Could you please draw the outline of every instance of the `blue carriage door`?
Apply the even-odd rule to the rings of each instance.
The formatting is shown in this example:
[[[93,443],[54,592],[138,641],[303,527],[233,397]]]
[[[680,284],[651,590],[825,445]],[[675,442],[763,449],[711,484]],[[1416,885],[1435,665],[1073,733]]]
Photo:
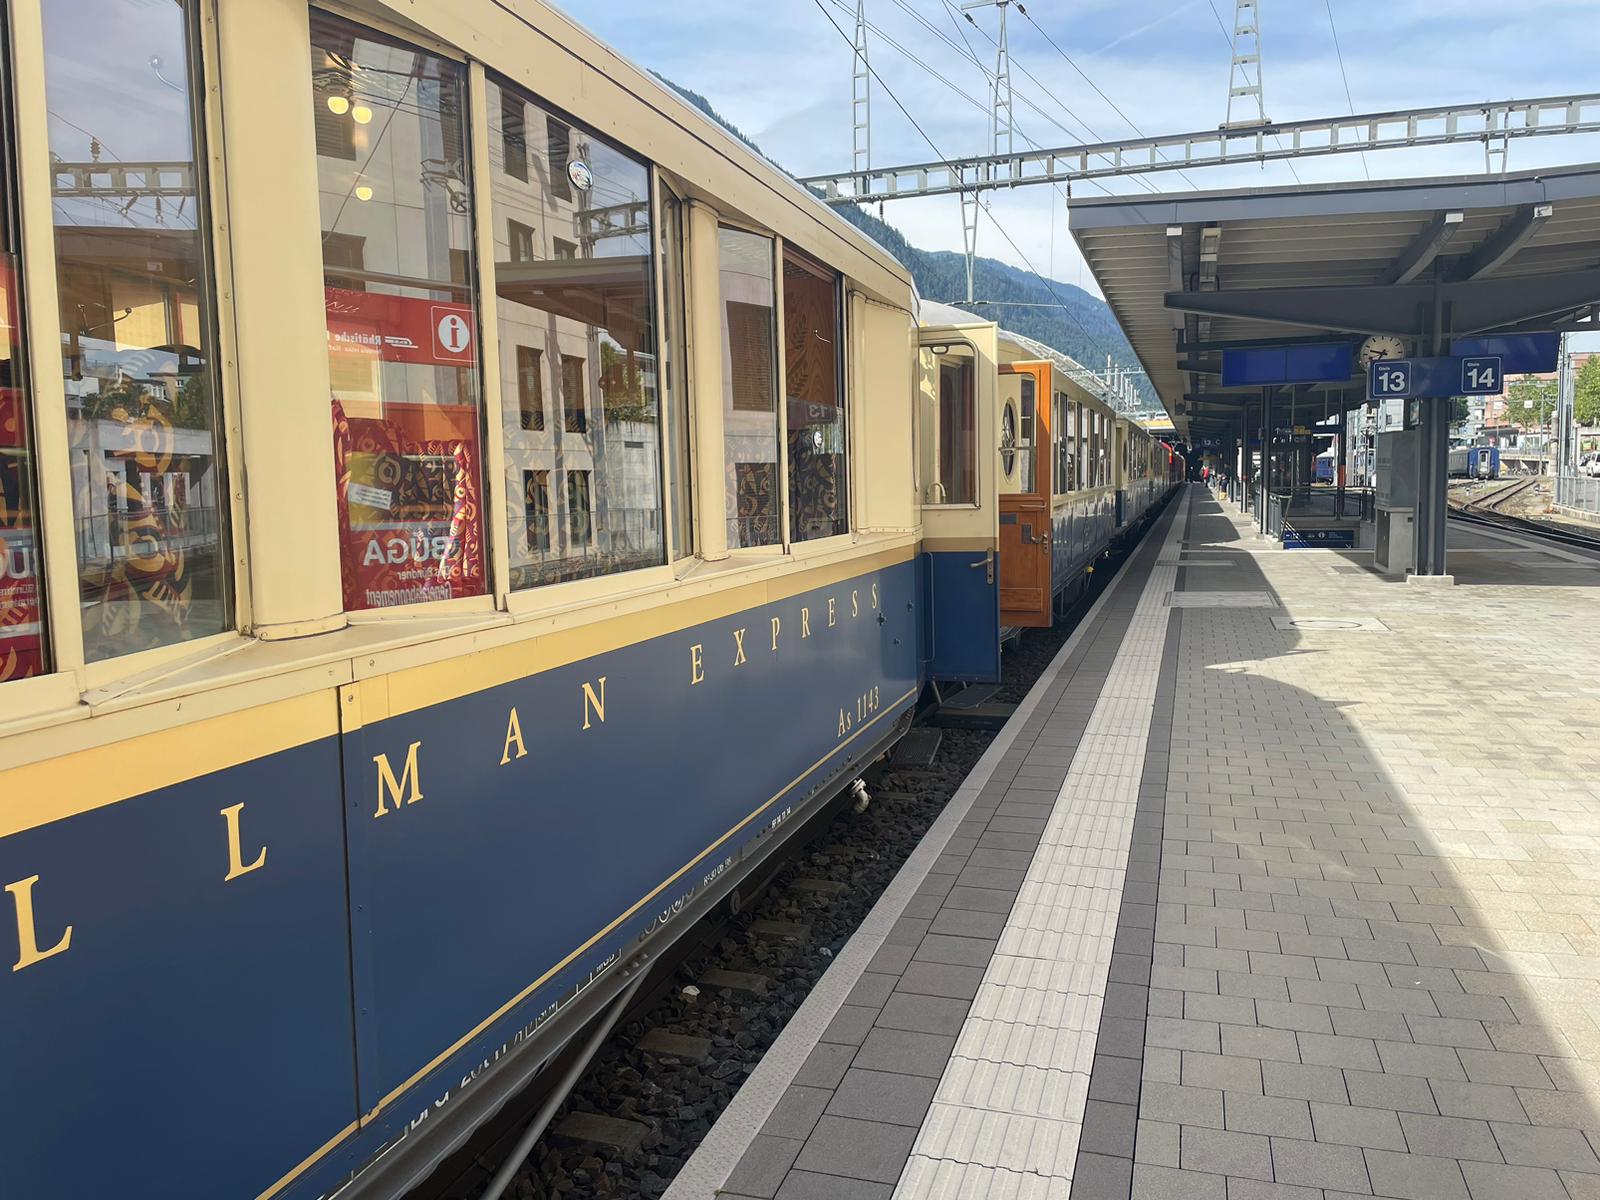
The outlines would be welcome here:
[[[937,681],[996,682],[1000,679],[999,522],[994,457],[994,326],[959,330],[923,329],[920,354],[919,471],[924,539],[921,565],[927,617],[921,656],[926,677]]]

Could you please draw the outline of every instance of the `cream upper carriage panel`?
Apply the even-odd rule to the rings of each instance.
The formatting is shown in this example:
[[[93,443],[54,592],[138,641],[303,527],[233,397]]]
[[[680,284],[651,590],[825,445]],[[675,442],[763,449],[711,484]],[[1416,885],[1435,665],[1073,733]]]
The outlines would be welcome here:
[[[543,4],[376,3],[333,0],[312,9],[366,25],[464,66],[464,151],[474,176],[477,225],[461,252],[475,257],[479,280],[484,578],[476,594],[352,615],[341,597],[340,540],[332,453],[325,453],[330,378],[318,196],[322,114],[309,89],[308,9],[300,0],[256,0],[203,11],[196,52],[206,91],[204,180],[212,212],[223,437],[229,469],[235,610],[217,635],[86,666],[71,625],[77,622],[71,540],[43,547],[57,675],[0,687],[0,731],[54,730],[43,740],[7,743],[11,761],[30,761],[178,721],[217,715],[323,687],[565,631],[683,601],[705,606],[746,587],[795,589],[782,579],[815,566],[836,572],[853,559],[913,544],[920,526],[912,445],[914,292],[909,273],[879,246],[666,87]],[[501,417],[518,406],[495,325],[494,234],[482,217],[496,202],[485,176],[492,123],[486,96],[496,75],[655,169],[652,198],[674,191],[683,199],[682,280],[657,281],[657,300],[681,282],[694,403],[714,395],[720,358],[698,359],[693,313],[718,283],[692,233],[695,219],[764,233],[775,246],[837,274],[850,498],[849,531],[744,560],[674,554],[674,564],[511,593],[504,511],[511,502]],[[45,84],[21,50],[42,35],[25,18],[39,6],[30,0],[15,23],[17,72],[25,103],[19,147],[24,215],[50,231],[49,159],[26,117]],[[46,468],[67,440],[58,420],[60,380],[37,371],[42,510],[71,507],[70,488]],[[60,338],[48,240],[23,255],[31,343],[48,346]],[[690,420],[697,457],[680,497],[698,530],[716,516],[707,483],[704,428]],[[283,454],[282,430],[302,430],[306,453]],[[253,100],[264,91],[280,98],[269,110]],[[45,520],[46,537],[71,525]],[[118,715],[143,708],[136,722]]]

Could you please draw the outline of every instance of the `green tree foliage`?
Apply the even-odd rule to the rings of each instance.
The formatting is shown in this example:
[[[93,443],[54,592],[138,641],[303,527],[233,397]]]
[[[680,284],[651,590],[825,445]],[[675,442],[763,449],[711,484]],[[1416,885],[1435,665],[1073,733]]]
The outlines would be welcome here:
[[[1073,285],[1057,281],[1046,283],[1034,274],[988,258],[974,260],[974,296],[984,300],[1017,302],[1047,307],[1020,307],[1010,304],[986,304],[971,310],[1013,332],[1037,339],[1096,371],[1104,371],[1106,354],[1111,354],[1114,364],[1138,370],[1139,362],[1106,303]],[[841,216],[875,240],[910,270],[921,297],[950,303],[966,295],[965,257],[953,252],[928,252],[912,246],[896,229],[856,205],[844,205],[837,209]],[[683,98],[715,120],[758,155],[761,149],[698,95],[658,75]],[[1154,393],[1142,376],[1134,376],[1142,402],[1154,405]],[[988,225],[984,236],[998,237]]]
[[[1574,410],[1577,423],[1583,426],[1600,425],[1600,353],[1591,354],[1577,374],[1574,391]]]
[[[1507,420],[1525,429],[1537,429],[1549,422],[1552,418],[1558,398],[1558,386],[1556,380],[1525,376],[1512,382],[1506,391],[1507,407]]]

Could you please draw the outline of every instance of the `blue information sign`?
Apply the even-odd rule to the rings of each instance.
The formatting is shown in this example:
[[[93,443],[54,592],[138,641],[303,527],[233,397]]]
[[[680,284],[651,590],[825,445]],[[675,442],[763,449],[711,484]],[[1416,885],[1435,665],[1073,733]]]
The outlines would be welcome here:
[[[1498,356],[1461,357],[1460,389],[1458,394],[1463,396],[1498,394],[1502,389],[1503,382],[1502,359]]]
[[[1503,389],[1503,363],[1499,356],[1484,355],[1469,357],[1438,357],[1407,359],[1379,359],[1370,363],[1368,369],[1368,395],[1371,400],[1429,398],[1497,394]]]
[[[1391,360],[1380,359],[1370,362],[1368,369],[1368,395],[1374,399],[1407,399],[1414,395],[1414,377],[1412,360],[1400,359]]]

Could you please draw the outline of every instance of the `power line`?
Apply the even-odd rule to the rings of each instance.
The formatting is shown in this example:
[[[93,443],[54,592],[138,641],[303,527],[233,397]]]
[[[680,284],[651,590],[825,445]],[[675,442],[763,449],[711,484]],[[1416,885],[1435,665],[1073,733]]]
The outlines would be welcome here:
[[[1104,142],[1108,140],[1095,130],[1021,63],[1011,56],[1011,60],[1020,71],[1086,131],[1089,140],[1093,142]],[[969,12],[960,14],[992,45],[996,45],[995,39],[979,26]],[[1133,176],[1133,181],[1152,194],[1159,190],[1140,176]],[[1059,121],[1051,122],[1075,137],[1081,136],[1061,125]],[[1041,111],[1024,94],[1023,101],[1037,112]],[[1097,156],[1109,163],[1113,161],[1109,155],[1103,153]],[[945,5],[953,7],[952,0],[944,0]],[[1043,149],[1035,142],[1033,147]]]
[[[1351,114],[1355,116],[1355,110],[1333,13],[1330,0],[1324,0],[1344,89],[1347,99],[1347,105]],[[1367,179],[1372,179],[1364,151],[1361,156],[1364,173]]]
[[[1073,321],[1098,352],[1106,352],[1112,358],[1116,357],[1083,323],[1074,311],[1067,307],[1048,279],[1041,275],[1002,224],[988,210],[984,209],[993,225],[1029,270]],[[942,152],[877,71],[869,63],[868,70],[876,81],[944,165],[954,171],[954,164]],[[853,41],[827,10],[822,0],[812,0],[816,7],[845,42],[853,47]]]
[[[1117,114],[1139,137],[1146,137],[1142,130],[1101,89],[1078,65],[1043,27],[1038,24],[1024,6],[1019,3],[1016,8],[1024,17],[1074,70]],[[1183,171],[1178,170],[1178,175],[1187,183],[1198,190],[1197,186]]]

